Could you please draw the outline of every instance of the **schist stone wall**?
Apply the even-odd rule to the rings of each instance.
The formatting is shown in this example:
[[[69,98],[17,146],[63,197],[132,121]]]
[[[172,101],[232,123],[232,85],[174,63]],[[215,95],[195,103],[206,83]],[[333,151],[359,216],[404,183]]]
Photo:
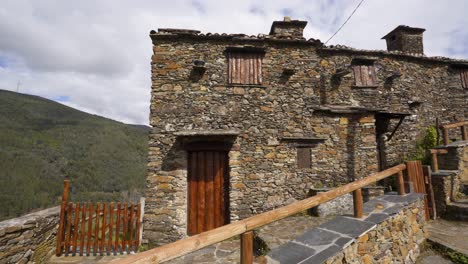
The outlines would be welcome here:
[[[0,264],[13,263],[45,263],[52,253],[51,250],[55,248],[57,230],[59,219],[60,207],[55,207],[25,215],[21,217],[0,222]]]
[[[228,193],[230,221],[241,219],[306,197],[311,188],[334,187],[372,173],[400,162],[410,153],[421,131],[428,126],[435,124],[435,117],[450,121],[467,118],[468,90],[461,87],[459,72],[465,62],[442,58],[433,58],[414,53],[357,50],[340,46],[325,46],[318,40],[305,40],[301,35],[306,22],[286,19],[274,23],[269,35],[248,36],[241,34],[202,34],[196,30],[162,29],[150,33],[153,42],[152,71],[152,90],[150,123],[153,128],[150,136],[149,157],[144,224],[144,237],[153,245],[164,244],[187,235],[188,171],[187,144],[199,141],[220,141],[229,145],[229,184]],[[235,72],[239,72],[241,80],[234,76]],[[245,56],[240,61],[240,65],[236,56]]]

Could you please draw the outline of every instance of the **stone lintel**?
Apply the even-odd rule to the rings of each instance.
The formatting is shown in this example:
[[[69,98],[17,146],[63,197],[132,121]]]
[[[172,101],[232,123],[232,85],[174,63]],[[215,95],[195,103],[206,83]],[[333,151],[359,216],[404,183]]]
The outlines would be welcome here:
[[[178,136],[238,136],[241,132],[237,130],[185,130],[187,131],[182,131],[174,132],[173,135]]]

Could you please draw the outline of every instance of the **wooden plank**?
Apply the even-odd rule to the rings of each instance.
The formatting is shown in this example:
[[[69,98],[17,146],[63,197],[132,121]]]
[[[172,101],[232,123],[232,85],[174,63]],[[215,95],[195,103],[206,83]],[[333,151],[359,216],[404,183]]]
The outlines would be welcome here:
[[[137,206],[138,206],[137,210],[136,225],[136,233],[135,246],[135,250],[137,251],[140,245],[140,234],[141,220],[140,222],[141,214],[142,204],[139,203]]]
[[[123,232],[122,243],[122,252],[128,251],[127,250],[127,246],[128,222],[128,204],[126,203],[124,203],[123,214],[123,227],[122,234]]]
[[[113,231],[114,219],[114,204],[112,201],[109,206],[109,226],[108,237],[107,252],[110,253],[112,252]]]
[[[86,216],[88,208],[86,203],[83,203],[82,209],[81,212],[81,218],[80,237],[80,256],[83,256],[84,252],[84,244],[86,237]]]
[[[227,53],[227,64],[228,78],[227,82],[228,84],[232,83],[232,64],[231,53]]]
[[[86,253],[88,255],[90,255],[91,251],[92,237],[92,226],[94,210],[94,206],[92,202],[91,204],[90,202],[88,212],[89,212],[88,217],[88,223],[87,234]]]
[[[206,151],[206,163],[205,194],[205,222],[206,230],[212,230],[215,226],[214,222],[215,218],[214,213],[214,199],[215,201],[214,195],[216,195],[214,192],[214,165],[213,163],[214,159],[213,155],[213,151]]]
[[[225,176],[221,170],[220,159],[221,152],[217,151],[215,152],[214,153],[214,168],[215,172],[214,179],[214,192],[215,196],[214,203],[214,211],[215,227],[218,227],[223,225],[223,218],[221,212],[223,190],[221,184],[221,177]]]
[[[375,66],[371,65],[373,66],[368,66],[369,76],[368,82],[370,86],[373,86],[377,84],[376,79]]]
[[[427,196],[428,198],[429,212],[431,219],[435,220],[437,217],[435,202],[433,189],[432,186],[431,174],[431,170],[429,166],[423,166],[423,171],[424,175],[427,180],[426,189],[428,194]]]
[[[244,233],[241,235],[241,264],[253,264],[253,237],[254,239],[253,231],[249,231]]]
[[[119,203],[117,204],[117,208],[116,217],[117,215],[116,223],[115,240],[114,249],[116,253],[119,251],[119,245],[120,247],[119,240],[120,233],[121,215],[121,203]]]
[[[355,79],[355,85],[358,86],[362,86],[363,84],[362,85],[361,69],[359,65],[355,65],[357,66],[353,66],[354,75]]]
[[[128,250],[129,252],[132,251],[133,240],[134,232],[133,233],[134,229],[134,204],[131,204],[130,208],[129,225],[129,231]]]
[[[105,250],[105,248],[106,242],[105,244],[106,231],[107,209],[107,203],[103,203],[102,215],[102,219],[101,224],[102,222],[101,229],[101,237],[99,245],[99,249],[102,254]]]
[[[361,77],[362,85],[364,86],[368,86],[368,66],[364,65],[361,65],[360,67]]]
[[[69,195],[69,191],[70,181],[68,180],[64,180],[64,189],[63,189],[61,205],[60,214],[59,226],[57,236],[56,256],[60,256],[62,253],[63,247],[65,219],[66,207]]]
[[[205,247],[211,245],[271,223],[306,210],[336,198],[393,175],[406,168],[405,164],[401,164],[369,176],[331,190],[285,206],[238,221],[200,234],[189,237],[155,248],[121,259],[115,261],[113,264],[129,264],[152,263],[159,263],[173,259],[195,251]]]
[[[98,253],[98,245],[100,225],[99,226],[100,220],[100,216],[101,208],[100,210],[101,204],[99,203],[97,203],[96,210],[96,215],[94,223],[95,226],[94,229],[93,253],[96,254]]]
[[[65,240],[65,254],[67,255],[69,254],[71,237],[71,227],[72,223],[73,207],[73,203],[70,202],[68,205],[67,214],[67,220],[65,235],[66,239]]]
[[[189,181],[189,199],[188,203],[189,209],[188,215],[189,219],[188,228],[188,235],[197,234],[197,199],[198,195],[197,164],[197,152],[193,151],[194,152],[189,152],[188,167],[189,169],[188,173]]]
[[[197,200],[198,204],[197,209],[197,232],[195,233],[199,233],[205,231],[205,165],[206,163],[205,156],[204,152],[200,151],[197,156],[197,167],[198,189],[198,195]]]
[[[257,84],[262,84],[263,80],[262,73],[263,75],[262,71],[262,67],[263,57],[259,56],[257,58],[257,71],[258,69],[257,77],[258,79]]]
[[[229,197],[230,185],[228,169],[229,171],[229,161],[228,152],[224,152],[221,156],[222,157],[221,162],[221,169],[223,173],[223,177],[221,177],[221,184],[223,191],[222,199],[221,201],[223,221],[223,225],[229,223],[230,220],[229,209],[230,202]]]
[[[77,246],[79,230],[79,218],[81,209],[79,201],[77,204],[76,202],[74,213],[73,232],[73,239],[71,244],[72,246],[72,254],[75,255],[76,255]]]
[[[358,189],[353,192],[354,216],[354,217],[358,218],[362,218],[363,216],[363,202],[362,189]]]

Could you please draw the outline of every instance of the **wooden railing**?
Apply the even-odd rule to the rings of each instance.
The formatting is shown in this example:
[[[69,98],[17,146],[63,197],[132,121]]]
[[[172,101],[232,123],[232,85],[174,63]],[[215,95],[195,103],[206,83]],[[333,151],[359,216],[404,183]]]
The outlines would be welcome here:
[[[468,121],[461,121],[463,122],[459,122],[442,125],[438,128],[442,129],[443,133],[443,137],[444,145],[448,145],[449,141],[449,129],[456,128],[460,128],[461,130],[462,140],[468,140],[467,131],[466,126],[468,126]]]
[[[253,230],[255,229],[301,212],[326,202],[348,193],[353,192],[354,204],[354,216],[361,218],[363,215],[363,201],[361,188],[393,175],[397,175],[398,189],[398,194],[405,195],[403,173],[406,168],[406,164],[401,164],[334,189],[297,202],[235,222],[200,234],[185,238],[169,244],[117,260],[111,263],[122,264],[153,263],[159,263],[173,259],[241,234],[241,263],[245,264],[253,262]]]
[[[137,251],[140,244],[140,227],[142,211],[141,204],[113,203],[76,203],[68,202],[70,181],[65,180],[61,206],[59,226],[57,237],[56,255],[59,256],[63,254],[82,255],[119,253]]]

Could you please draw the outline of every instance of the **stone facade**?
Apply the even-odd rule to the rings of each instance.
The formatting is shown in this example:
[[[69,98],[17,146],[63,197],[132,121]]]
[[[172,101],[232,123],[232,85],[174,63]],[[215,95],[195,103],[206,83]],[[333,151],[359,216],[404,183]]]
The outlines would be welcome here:
[[[196,141],[222,141],[230,144],[229,159],[229,208],[231,222],[307,197],[310,188],[334,187],[372,173],[400,162],[411,152],[420,134],[427,126],[434,125],[436,117],[449,121],[468,117],[468,89],[462,89],[458,70],[451,67],[451,63],[460,62],[444,58],[433,58],[411,53],[357,50],[341,46],[325,46],[318,40],[306,40],[301,36],[305,21],[276,21],[270,35],[249,36],[243,35],[205,34],[192,30],[159,29],[150,33],[153,42],[152,71],[152,90],[150,123],[152,127],[149,145],[149,171],[147,180],[144,236],[152,245],[163,244],[187,235],[187,173],[188,164],[185,144]],[[261,50],[264,54],[261,66],[261,85],[227,84],[227,48]],[[356,86],[353,66],[362,61],[375,67],[375,86]],[[298,147],[304,143],[310,150],[311,167],[305,168],[298,167]],[[404,117],[404,121],[398,127],[398,121]]]
[[[56,235],[59,219],[59,207],[55,207],[26,215],[21,217],[0,222],[0,264],[13,263],[45,263],[48,258],[51,254],[51,250],[55,249]]]

